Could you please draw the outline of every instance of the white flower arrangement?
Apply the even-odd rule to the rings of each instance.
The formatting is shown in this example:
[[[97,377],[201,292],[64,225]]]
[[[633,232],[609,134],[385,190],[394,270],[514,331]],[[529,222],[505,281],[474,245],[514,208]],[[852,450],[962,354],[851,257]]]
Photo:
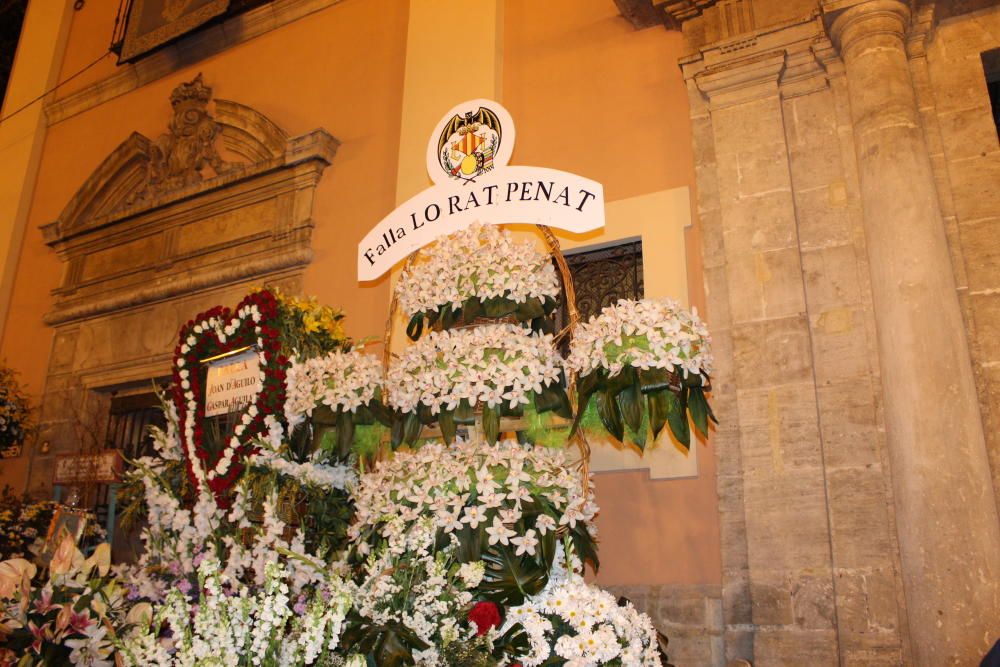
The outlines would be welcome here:
[[[581,537],[597,535],[593,520],[598,510],[589,488],[584,490],[580,477],[570,469],[564,451],[544,448],[527,449],[515,441],[504,441],[492,446],[482,442],[458,440],[452,448],[430,442],[414,452],[397,452],[392,459],[380,462],[375,469],[361,477],[354,493],[356,517],[349,533],[363,551],[369,542],[384,543],[391,553],[401,554],[412,548],[413,534],[428,530],[451,534],[466,528],[483,529],[490,545],[509,546],[515,555],[535,556],[540,540],[549,533],[576,531]]]
[[[335,577],[328,577],[309,595],[293,599],[289,588],[287,568],[271,562],[265,567],[263,587],[252,589],[221,574],[219,561],[205,557],[198,569],[202,595],[197,603],[192,603],[178,590],[171,591],[149,625],[125,637],[118,643],[126,666],[180,667],[189,665],[216,664],[237,667],[262,664],[305,665],[315,664],[321,657],[330,655],[338,647],[343,624],[351,603],[349,587]],[[165,621],[173,633],[169,643],[159,639],[159,627]]]
[[[694,312],[685,311],[676,300],[670,299],[622,300],[605,308],[600,314],[574,330],[570,353],[565,366],[583,376],[603,367],[610,376],[615,376],[628,366],[640,369],[660,369],[673,370],[687,378],[690,374],[706,377],[711,374],[713,362],[710,337],[707,328]]]
[[[416,411],[419,404],[426,405],[435,416],[443,409],[454,410],[465,400],[472,408],[481,403],[493,408],[505,403],[512,408],[529,403],[532,392],[537,394],[547,387],[559,382],[562,371],[561,360],[553,347],[553,337],[549,334],[536,336],[513,324],[493,324],[467,329],[432,332],[407,348],[389,367],[387,388],[389,404],[404,413]]]
[[[523,303],[530,298],[557,299],[560,292],[560,284],[550,258],[529,241],[516,241],[509,232],[493,225],[477,224],[439,239],[419,257],[411,267],[402,273],[395,290],[401,308],[408,316],[437,310],[447,305],[458,310],[469,297],[483,302],[500,296],[515,303]]]
[[[287,393],[284,412],[290,430],[311,416],[317,406],[324,405],[335,411],[339,409],[354,412],[360,407],[366,406],[377,397],[382,381],[382,366],[379,358],[356,349],[348,352],[335,351],[323,356],[304,359],[293,357],[286,377]]]
[[[330,464],[314,461],[299,463],[284,458],[275,452],[262,448],[260,452],[247,458],[247,464],[261,466],[295,479],[303,484],[321,487],[326,489],[349,490],[353,487],[357,480],[357,474],[353,466],[342,464]]]
[[[556,656],[563,659],[566,665],[591,666],[606,664],[619,664],[625,667],[660,667],[657,634],[649,617],[636,610],[630,603],[620,607],[611,594],[595,586],[587,584],[579,574],[571,572],[564,577],[554,578],[543,592],[528,599],[525,604],[509,609],[504,630],[519,623],[528,636],[531,649],[530,654],[517,658],[526,667],[535,667]]]

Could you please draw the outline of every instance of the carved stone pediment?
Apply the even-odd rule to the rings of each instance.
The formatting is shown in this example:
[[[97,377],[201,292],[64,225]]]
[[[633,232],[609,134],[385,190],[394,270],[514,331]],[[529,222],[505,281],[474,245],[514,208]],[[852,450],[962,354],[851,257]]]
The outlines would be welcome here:
[[[292,138],[268,118],[250,107],[228,100],[214,100],[214,112],[210,110],[211,88],[205,86],[200,74],[193,81],[178,86],[170,96],[174,114],[166,131],[154,140],[135,132],[113,151],[89,177],[66,206],[57,220],[42,227],[46,242],[54,246],[86,231],[278,168],[313,158],[330,164],[339,143],[322,129]],[[222,158],[220,144],[228,159]]]
[[[312,203],[319,178],[334,156],[339,143],[323,128],[292,137],[263,114],[235,101],[214,100],[200,76],[176,88],[169,99],[174,113],[165,132],[154,139],[135,132],[122,142],[85,181],[55,221],[42,227],[44,238],[67,265],[62,284],[53,291],[56,304],[45,320],[55,326],[244,281],[263,282],[276,275],[300,272],[311,260]]]
[[[638,29],[649,27],[660,24],[670,29],[679,29],[682,23],[701,14],[703,10],[715,4],[718,0],[615,0],[621,14]]]

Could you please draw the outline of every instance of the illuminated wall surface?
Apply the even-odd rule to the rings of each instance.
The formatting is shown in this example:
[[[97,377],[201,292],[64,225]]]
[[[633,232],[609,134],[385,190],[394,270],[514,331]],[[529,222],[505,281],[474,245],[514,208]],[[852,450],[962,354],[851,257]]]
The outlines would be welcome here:
[[[389,280],[361,286],[355,276],[357,241],[397,203],[430,184],[423,161],[428,134],[444,111],[463,99],[482,96],[500,100],[513,114],[519,136],[511,163],[547,166],[580,174],[605,184],[609,225],[604,233],[563,239],[567,247],[598,245],[621,239],[642,237],[647,296],[670,296],[697,306],[700,281],[690,201],[694,177],[687,106],[680,70],[662,64],[676,61],[681,52],[681,34],[659,30],[637,33],[610,2],[487,2],[457,10],[448,3],[345,0],[183,67],[50,124],[46,131],[0,352],[17,368],[34,397],[42,393],[53,342],[52,330],[42,322],[65,267],[42,241],[38,226],[55,220],[85,179],[133,130],[155,139],[170,120],[169,91],[200,72],[215,98],[233,100],[256,109],[292,135],[323,127],[340,141],[338,153],[318,184],[313,212],[312,259],[302,279],[302,291],[346,310],[348,333],[358,337],[382,334],[389,301]],[[708,444],[700,444],[687,456],[666,441],[646,458],[595,442],[595,469],[636,469],[598,474],[604,564],[598,579],[607,584],[719,583],[720,569],[713,455]],[[61,80],[95,60],[106,47],[118,2],[93,0],[82,10],[35,21],[68,23],[68,35],[57,78]],[[122,73],[112,55],[59,89],[54,100],[64,100]],[[0,463],[3,482],[24,485],[28,456]],[[143,336],[133,329],[121,336]]]

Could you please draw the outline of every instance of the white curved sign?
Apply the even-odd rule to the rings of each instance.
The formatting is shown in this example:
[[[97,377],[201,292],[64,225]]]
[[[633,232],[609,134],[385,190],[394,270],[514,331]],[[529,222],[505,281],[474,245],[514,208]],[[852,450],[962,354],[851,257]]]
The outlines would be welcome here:
[[[513,149],[514,129],[510,115],[502,106],[491,100],[477,99],[460,104],[448,112],[432,133],[427,150],[427,169],[435,185],[411,198],[377,224],[359,244],[358,277],[360,281],[374,280],[385,274],[394,264],[437,238],[479,222],[496,224],[511,223],[542,224],[579,233],[601,228],[605,224],[603,186],[595,181],[570,173],[542,167],[507,166]]]

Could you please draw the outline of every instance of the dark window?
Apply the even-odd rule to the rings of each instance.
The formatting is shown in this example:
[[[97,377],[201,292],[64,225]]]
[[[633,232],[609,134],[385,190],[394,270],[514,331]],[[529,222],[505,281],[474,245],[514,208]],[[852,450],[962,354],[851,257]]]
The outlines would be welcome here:
[[[642,240],[635,240],[592,250],[570,251],[564,255],[574,283],[577,307],[582,323],[600,313],[602,309],[615,303],[620,299],[640,299],[644,297]],[[557,312],[558,331],[566,325],[565,307]]]
[[[1000,135],[1000,49],[995,49],[981,54],[992,111],[994,122]]]
[[[27,0],[0,0],[0,103],[1,105],[6,94],[6,90],[12,68],[27,5]],[[8,109],[6,113],[11,113],[14,109]]]
[[[106,447],[121,450],[126,459],[133,459],[143,456],[154,456],[155,452],[148,431],[149,426],[165,427],[165,421],[159,400],[153,392],[144,394],[116,397],[112,398],[106,438]]]

